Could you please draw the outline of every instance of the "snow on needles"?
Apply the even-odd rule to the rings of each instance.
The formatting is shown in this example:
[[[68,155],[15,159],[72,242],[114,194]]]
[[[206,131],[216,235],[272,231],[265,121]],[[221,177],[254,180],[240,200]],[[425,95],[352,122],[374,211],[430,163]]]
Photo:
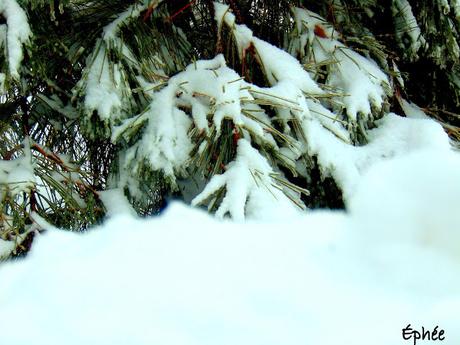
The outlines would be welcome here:
[[[234,35],[241,56],[243,56],[243,51],[249,48],[251,44],[254,45],[260,59],[266,75],[271,85],[275,85],[280,81],[288,81],[292,83],[302,91],[306,93],[315,94],[324,94],[323,90],[313,81],[309,75],[295,58],[284,51],[254,36],[252,32],[247,26],[235,24],[235,16],[228,11],[229,7],[216,2],[214,4],[216,12],[215,18],[220,28],[224,23],[230,27]]]
[[[192,205],[197,205],[213,195],[220,189],[225,187],[226,191],[225,196],[216,213],[217,217],[222,218],[229,212],[233,220],[240,221],[245,220],[245,216],[256,218],[261,218],[270,213],[270,206],[278,208],[283,206],[284,216],[295,213],[293,206],[283,192],[281,186],[274,185],[271,174],[275,173],[264,157],[260,155],[258,151],[251,147],[250,143],[245,139],[239,139],[238,144],[236,159],[228,165],[227,170],[221,175],[214,175],[203,191],[192,201]],[[279,210],[275,213],[280,213]]]
[[[332,176],[342,190],[346,200],[353,192],[357,181],[368,168],[379,161],[425,147],[449,149],[448,140],[441,127],[432,121],[417,121],[388,114],[375,123],[378,127],[372,130],[361,128],[361,136],[366,136],[367,144],[355,148],[351,134],[359,124],[372,118],[373,109],[381,109],[385,96],[385,86],[390,81],[374,62],[356,53],[336,40],[334,30],[326,26],[324,20],[313,13],[302,9],[293,10],[302,51],[310,40],[318,64],[334,59],[327,85],[342,90],[347,96],[330,95],[319,86],[296,58],[286,52],[255,37],[249,27],[235,24],[235,18],[226,5],[215,3],[216,20],[220,29],[225,24],[233,35],[242,58],[247,50],[253,47],[270,86],[262,87],[247,81],[227,65],[223,55],[207,60],[198,60],[161,84],[142,83],[145,95],[152,101],[147,109],[137,116],[121,121],[120,125],[112,128],[112,141],[116,142],[131,130],[144,126],[140,139],[120,155],[121,168],[119,188],[129,188],[132,197],[142,200],[143,194],[133,186],[132,181],[141,179],[146,163],[151,170],[163,173],[174,188],[178,188],[177,178],[187,177],[195,161],[206,162],[205,154],[217,156],[219,152],[210,152],[210,142],[217,140],[222,134],[223,120],[230,120],[234,144],[238,143],[236,155],[213,171],[217,175],[210,179],[208,186],[194,195],[194,204],[207,203],[224,190],[223,201],[216,213],[220,216],[229,215],[237,220],[250,215],[273,213],[273,209],[284,209],[286,198],[304,208],[297,191],[286,194],[288,188],[280,188],[274,174],[284,181],[279,166],[283,166],[308,179],[304,157],[316,157],[323,176]],[[258,212],[250,212],[254,200],[265,200],[265,207],[258,207]],[[347,112],[347,117],[331,103],[343,102]],[[201,176],[194,176],[200,185],[204,185],[206,177],[202,171]],[[317,26],[323,27],[324,33],[319,36]],[[333,97],[334,101],[327,101],[328,97]],[[272,201],[270,208],[267,199]],[[266,152],[272,152],[268,158]]]
[[[124,89],[121,84],[125,80],[118,65],[114,65],[113,69],[110,68],[110,63],[108,60],[106,45],[103,41],[99,41],[99,48],[96,55],[93,59],[91,66],[88,72],[85,101],[84,104],[89,115],[96,109],[100,119],[107,120],[111,118],[117,118],[122,106],[123,94]]]
[[[356,122],[358,114],[366,118],[371,117],[371,106],[381,109],[386,93],[385,89],[389,89],[389,82],[388,78],[373,61],[357,53],[337,40],[338,33],[331,28],[325,20],[318,15],[305,9],[293,8],[293,12],[296,25],[296,29],[292,34],[289,50],[292,54],[301,58],[304,63],[325,64],[328,68],[328,77],[325,84],[344,96],[339,97],[348,116],[352,122]]]
[[[313,212],[308,215],[287,218],[282,221],[237,223],[216,220],[203,212],[178,204],[172,204],[161,217],[141,220],[124,215],[112,218],[106,224],[83,235],[52,229],[37,238],[31,254],[23,261],[6,263],[0,267],[0,324],[6,331],[2,333],[2,342],[9,345],[154,344],[189,345],[241,344],[288,345],[308,344],[329,345],[398,345],[404,343],[401,330],[409,324],[416,329],[438,327],[445,330],[444,345],[456,345],[460,340],[459,318],[460,296],[460,238],[457,225],[460,165],[459,153],[425,150],[377,164],[365,175],[348,213],[327,211]]]
[[[230,119],[235,128],[241,128],[245,137],[250,141],[250,132],[261,142],[273,146],[276,150],[276,144],[273,138],[266,129],[264,122],[269,122],[268,118],[261,108],[252,102],[258,97],[262,97],[257,93],[259,89],[248,84],[233,70],[227,67],[223,55],[218,55],[212,60],[200,60],[188,66],[184,71],[169,79],[167,86],[158,92],[150,91],[149,95],[152,101],[147,111],[135,118],[124,121],[120,128],[115,130],[112,138],[115,142],[122,135],[123,131],[135,122],[148,121],[140,141],[128,149],[126,154],[123,158],[123,164],[126,174],[135,174],[139,168],[139,163],[147,160],[153,170],[162,172],[175,183],[176,176],[184,173],[192,158],[190,154],[194,146],[188,133],[194,126],[202,135],[220,137],[222,124],[225,119]],[[242,195],[243,205],[232,204],[232,215],[241,215],[237,208],[244,207],[246,197]],[[258,166],[256,162],[261,162],[266,159],[253,149],[252,156],[260,156],[252,163]],[[271,168],[265,168],[269,164],[264,161],[261,171],[264,176],[272,172]],[[247,173],[237,175],[242,179],[241,184],[254,184],[242,178],[251,172],[247,169]],[[236,166],[241,167],[241,158],[236,157]],[[249,150],[238,149],[240,156]],[[262,188],[272,189],[270,184]],[[233,173],[228,172],[228,176]]]
[[[395,20],[397,38],[399,39],[403,48],[405,48],[403,44],[403,35],[408,36],[410,40],[409,51],[412,56],[417,57],[418,52],[426,43],[425,39],[422,34],[421,30],[413,13],[412,8],[410,4],[407,0],[395,0],[392,4],[392,10],[394,15],[396,15],[396,22]]]
[[[229,12],[228,6],[215,2],[217,26],[227,25],[233,34],[242,55],[245,49],[253,45],[272,86],[263,89],[252,84],[249,90],[253,96],[267,102],[277,103],[274,107],[279,118],[285,121],[284,134],[291,136],[289,144],[280,148],[283,154],[296,159],[303,154],[316,157],[323,176],[332,176],[343,192],[346,200],[352,195],[358,181],[366,170],[379,161],[428,147],[439,149],[446,151],[450,150],[449,141],[441,126],[430,120],[419,120],[403,118],[390,113],[385,115],[378,121],[372,120],[378,127],[371,130],[363,128],[361,132],[367,138],[367,144],[353,147],[349,129],[360,126],[368,119],[373,119],[375,110],[381,112],[389,83],[388,78],[373,61],[355,52],[337,40],[338,33],[322,18],[313,12],[299,8],[293,8],[295,28],[289,49],[291,53],[302,58],[302,63],[329,64],[326,85],[340,93],[328,96],[334,100],[329,103],[327,96],[323,101],[314,100],[327,94],[316,83],[297,60],[286,52],[254,37],[251,30],[245,26],[236,24],[234,15]],[[297,136],[289,124],[293,117],[297,120],[303,135]],[[342,115],[340,107],[330,106],[341,102],[346,111],[346,116]]]
[[[23,155],[15,159],[7,160],[0,160],[0,202],[4,208],[9,208],[4,203],[5,200],[23,200],[25,194],[36,188],[37,183],[34,171],[35,165],[32,159],[29,142],[26,139],[23,144],[25,148]],[[0,228],[7,237],[10,232],[14,231],[15,214],[3,214],[0,218]],[[12,251],[16,249],[17,241],[5,241],[0,237],[0,260],[9,256]],[[17,240],[21,240],[26,235],[19,234]]]
[[[432,121],[401,118],[393,114],[383,114],[388,78],[373,61],[355,52],[337,40],[337,34],[323,19],[312,12],[297,8],[293,9],[295,24],[289,51],[301,59],[304,65],[287,52],[256,37],[246,25],[237,25],[228,6],[215,3],[215,18],[222,36],[222,26],[227,26],[236,43],[241,61],[246,54],[255,54],[269,85],[260,86],[250,82],[227,65],[223,54],[212,59],[196,61],[172,77],[150,82],[138,76],[140,87],[150,104],[136,116],[129,112],[133,98],[121,63],[108,62],[108,49],[119,49],[129,65],[133,59],[130,50],[117,35],[120,25],[137,16],[144,7],[133,5],[106,27],[82,79],[74,92],[85,86],[84,97],[86,119],[90,119],[96,109],[100,119],[106,122],[112,141],[126,147],[119,154],[120,174],[113,188],[129,189],[131,198],[141,202],[145,196],[139,187],[140,181],[158,173],[165,177],[171,188],[178,190],[182,178],[194,179],[197,186],[209,186],[188,192],[196,204],[223,200],[216,214],[241,219],[250,215],[274,214],[276,210],[284,210],[287,199],[301,208],[305,207],[298,194],[306,191],[297,189],[285,179],[282,172],[285,167],[294,175],[309,180],[307,162],[317,162],[323,177],[333,177],[347,200],[354,192],[357,181],[374,163],[425,147],[449,149],[448,140],[441,127]],[[328,65],[328,77],[322,86],[313,79],[315,75],[304,68],[310,63]],[[220,145],[227,144],[228,158],[212,145],[220,140]],[[129,140],[135,133],[139,134],[136,143]],[[265,200],[256,207],[250,206],[256,200]],[[367,123],[376,124],[377,128],[370,130]]]
[[[9,73],[13,79],[19,79],[19,68],[23,57],[23,53],[22,49],[24,44],[28,42],[32,34],[28,22],[26,14],[22,8],[18,4],[15,0],[2,0],[0,3],[0,13],[6,18],[6,28],[4,24],[0,25],[0,46],[6,47],[7,59],[8,61]],[[4,76],[2,72],[1,79],[4,80]]]
[[[147,8],[147,5],[134,4],[104,28],[102,38],[97,41],[93,54],[89,56],[83,77],[79,82],[73,92],[75,96],[82,94],[84,97],[84,109],[87,116],[92,116],[93,112],[96,111],[100,119],[106,123],[115,124],[119,124],[120,120],[127,116],[132,105],[132,92],[127,79],[125,70],[121,63],[116,63],[110,60],[110,50],[116,50],[128,66],[131,66],[135,60],[129,48],[118,35],[121,25],[139,16],[142,11]]]

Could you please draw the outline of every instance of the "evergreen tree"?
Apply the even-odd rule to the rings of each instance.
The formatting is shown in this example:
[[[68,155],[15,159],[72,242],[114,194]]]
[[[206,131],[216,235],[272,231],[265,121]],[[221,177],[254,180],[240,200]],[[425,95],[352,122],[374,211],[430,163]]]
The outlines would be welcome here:
[[[90,0],[0,0],[0,187],[0,236],[11,251],[25,250],[34,231],[46,228],[48,223],[67,229],[81,231],[103,218],[107,207],[126,198],[140,215],[158,213],[167,197],[174,196],[196,205],[204,205],[221,217],[230,216],[235,219],[255,217],[281,205],[285,211],[318,207],[342,207],[364,165],[401,150],[398,140],[384,152],[373,145],[381,132],[396,131],[391,125],[403,119],[387,114],[391,111],[404,115],[425,113],[440,122],[454,141],[460,138],[457,110],[460,103],[459,33],[460,3],[454,0],[418,1],[396,0],[380,3],[375,0],[281,0],[228,0],[216,2],[208,0]]]

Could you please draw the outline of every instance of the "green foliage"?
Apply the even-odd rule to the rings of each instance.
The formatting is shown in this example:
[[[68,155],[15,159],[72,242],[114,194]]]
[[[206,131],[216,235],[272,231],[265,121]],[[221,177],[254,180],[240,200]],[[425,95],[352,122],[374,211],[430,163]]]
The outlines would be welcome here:
[[[26,15],[31,35],[18,41],[23,55],[16,75],[9,57],[7,40],[0,40],[0,175],[9,176],[20,164],[31,174],[25,181],[1,180],[0,238],[19,241],[28,233],[42,228],[44,223],[34,216],[60,227],[80,231],[102,219],[105,211],[97,192],[110,188],[121,188],[140,214],[156,214],[168,194],[180,195],[185,180],[199,177],[206,181],[224,172],[237,155],[236,139],[248,133],[253,145],[282,176],[273,177],[273,183],[302,193],[302,201],[309,206],[341,206],[342,199],[334,180],[320,174],[317,157],[303,152],[297,162],[277,146],[293,151],[299,141],[308,141],[294,116],[288,121],[281,116],[285,110],[292,114],[296,108],[284,99],[258,94],[256,88],[251,89],[252,101],[241,100],[243,115],[269,133],[275,144],[262,140],[252,127],[237,124],[227,116],[222,122],[220,131],[212,124],[207,133],[193,124],[188,134],[193,146],[186,171],[177,172],[177,177],[154,168],[147,158],[139,159],[134,166],[128,162],[139,154],[140,147],[128,158],[127,153],[148,131],[150,106],[162,90],[168,87],[170,79],[198,60],[212,58],[222,52],[228,67],[241,74],[241,79],[252,85],[269,88],[274,85],[257,50],[248,50],[242,55],[232,28],[216,26],[213,3],[209,0],[182,1],[64,0],[16,0]],[[334,126],[346,129],[353,144],[365,144],[367,131],[384,110],[400,111],[398,97],[410,97],[444,126],[453,139],[460,140],[459,120],[460,92],[459,36],[460,12],[453,1],[399,1],[381,2],[374,0],[225,0],[239,23],[247,25],[256,36],[278,47],[283,47],[299,59],[325,93],[321,96],[309,95],[318,104],[334,112]],[[306,8],[326,18],[344,47],[374,60],[390,79],[383,110],[372,107],[370,117],[360,113],[355,122],[340,104],[340,92],[327,84],[338,61],[314,59],[308,47],[300,50],[291,49],[293,40],[309,30],[298,31],[293,16],[294,5]],[[87,96],[98,89],[102,99],[121,99],[120,105],[114,100],[107,109]],[[8,30],[6,14],[0,13],[0,30]],[[177,108],[191,118],[194,114],[189,104]],[[210,208],[215,209],[224,196],[222,190]],[[298,161],[303,163],[307,178],[299,173]],[[401,77],[405,82],[404,87],[395,81]],[[312,38],[320,33],[309,31]],[[215,111],[206,114],[208,121]],[[20,186],[20,192],[15,191],[15,184]],[[265,113],[267,120],[256,113]],[[308,188],[312,194],[303,193]]]

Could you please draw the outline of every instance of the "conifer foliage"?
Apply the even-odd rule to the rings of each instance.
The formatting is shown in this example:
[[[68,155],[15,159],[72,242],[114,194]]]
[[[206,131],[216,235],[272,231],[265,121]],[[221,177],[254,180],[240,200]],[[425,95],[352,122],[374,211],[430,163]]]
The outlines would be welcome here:
[[[367,164],[404,150],[398,141],[388,144],[388,139],[405,133],[395,133],[402,118],[390,113],[430,115],[441,123],[455,141],[460,138],[457,110],[460,103],[459,31],[460,23],[460,3],[454,0],[430,1],[393,0],[384,4],[374,0],[275,1],[271,0],[129,0],[0,0],[0,213],[0,242],[13,251],[26,250],[26,239],[49,224],[80,231],[103,218],[106,210],[115,204],[129,202],[140,215],[157,213],[167,197],[174,196],[194,205],[204,205],[218,216],[241,220],[269,213],[274,209],[290,212],[319,206],[342,207]],[[106,190],[118,191],[118,198],[107,197]]]

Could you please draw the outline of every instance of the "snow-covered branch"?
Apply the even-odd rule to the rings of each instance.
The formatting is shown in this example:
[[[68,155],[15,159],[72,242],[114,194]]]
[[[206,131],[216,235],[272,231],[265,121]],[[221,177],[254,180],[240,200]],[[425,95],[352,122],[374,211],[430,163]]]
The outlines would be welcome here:
[[[254,149],[246,139],[240,139],[238,143],[236,159],[228,165],[227,169],[222,175],[214,175],[203,191],[196,197],[192,200],[192,205],[198,205],[203,203],[212,197],[223,188],[225,188],[225,195],[215,215],[221,218],[228,214],[235,220],[244,220],[246,216],[256,216],[262,213],[266,214],[272,212],[275,207],[279,208],[282,205],[288,209],[293,207],[289,199],[282,191],[282,186],[276,184],[271,176],[274,172],[272,168],[258,150]]]
[[[340,112],[340,106],[345,109],[348,121],[352,124],[357,122],[358,114],[365,119],[372,117],[372,106],[380,111],[389,89],[389,82],[388,78],[373,61],[357,53],[338,41],[339,34],[322,18],[313,12],[299,8],[293,8],[295,27],[289,47],[291,54],[302,58],[302,62],[307,65],[327,66],[328,70],[325,85],[339,95],[333,98],[337,105],[333,107],[335,112]]]
[[[18,4],[15,0],[4,0],[0,2],[0,13],[6,20],[6,24],[0,24],[0,47],[5,47],[5,50],[8,63],[8,74],[14,79],[19,79],[19,68],[24,56],[23,51],[23,45],[29,42],[29,40],[32,35],[26,13]],[[0,93],[3,93],[5,79],[6,77],[5,73],[0,73]]]

